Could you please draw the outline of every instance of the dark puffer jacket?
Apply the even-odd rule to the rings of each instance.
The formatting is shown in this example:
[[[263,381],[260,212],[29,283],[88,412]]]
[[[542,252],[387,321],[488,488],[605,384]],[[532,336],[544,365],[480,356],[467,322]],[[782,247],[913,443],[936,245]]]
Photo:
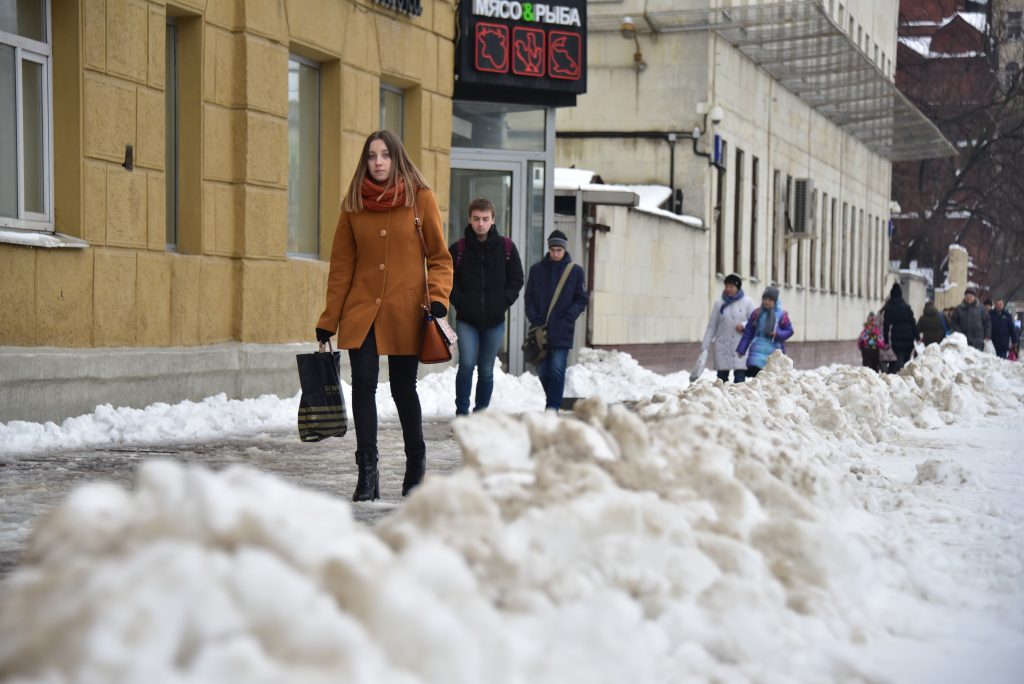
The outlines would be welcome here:
[[[991,333],[991,339],[998,355],[1004,358],[1011,343],[1015,345],[1018,344],[1017,333],[1012,316],[1005,309],[998,311],[994,308],[990,311]]]
[[[570,254],[566,252],[564,258],[558,262],[552,261],[548,255],[530,268],[524,300],[526,315],[531,325],[543,325],[549,306],[564,268],[573,268],[553,309],[548,324],[548,340],[551,347],[569,348],[573,346],[575,321],[587,306],[588,299],[582,267],[577,267],[571,260]]]
[[[932,303],[928,302],[925,306],[924,311],[917,324],[918,330],[922,337],[924,344],[940,343],[945,337],[945,329],[940,314]]]
[[[450,301],[456,310],[456,319],[480,329],[491,328],[503,322],[507,310],[517,299],[524,283],[524,272],[518,251],[514,244],[507,259],[504,239],[493,225],[483,241],[478,240],[471,227],[465,228],[465,248],[461,257],[457,256],[457,241],[448,248],[455,267]]]
[[[963,302],[955,308],[950,321],[953,330],[962,333],[966,336],[969,345],[979,350],[983,349],[985,339],[991,337],[991,319],[981,304],[976,299],[972,305]]]
[[[900,297],[892,296],[883,309],[883,333],[885,341],[895,353],[909,353],[913,348],[917,335],[917,327],[911,307]]]

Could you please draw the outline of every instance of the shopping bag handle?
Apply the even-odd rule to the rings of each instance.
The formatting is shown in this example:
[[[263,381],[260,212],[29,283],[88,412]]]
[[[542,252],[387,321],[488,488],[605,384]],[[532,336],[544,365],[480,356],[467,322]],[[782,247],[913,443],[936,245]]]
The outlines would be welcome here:
[[[326,351],[334,353],[332,348],[330,339],[325,343],[323,342],[319,343],[319,352],[321,353],[325,352],[325,346],[327,347]]]

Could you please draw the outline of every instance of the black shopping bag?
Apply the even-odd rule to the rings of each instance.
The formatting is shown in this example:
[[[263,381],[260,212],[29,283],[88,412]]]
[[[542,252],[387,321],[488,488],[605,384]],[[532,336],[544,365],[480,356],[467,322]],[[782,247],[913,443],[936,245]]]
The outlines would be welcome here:
[[[329,437],[341,437],[347,433],[347,415],[344,397],[341,391],[339,374],[340,360],[340,352],[329,350],[296,355],[301,389],[301,394],[298,412],[298,426],[301,442],[317,442]]]

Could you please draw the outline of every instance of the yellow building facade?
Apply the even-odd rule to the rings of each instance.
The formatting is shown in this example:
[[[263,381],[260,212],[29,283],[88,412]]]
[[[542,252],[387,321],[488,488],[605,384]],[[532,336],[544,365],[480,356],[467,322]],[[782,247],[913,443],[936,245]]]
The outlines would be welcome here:
[[[15,65],[20,135],[38,113],[53,133],[40,135],[41,169],[34,165],[30,142],[18,143],[18,199],[0,220],[0,347],[152,347],[210,345],[223,342],[274,343],[308,340],[323,305],[328,256],[340,202],[367,135],[387,122],[400,127],[410,154],[434,188],[444,213],[448,210],[456,4],[448,0],[422,0],[419,15],[390,8],[394,3],[358,0],[39,0],[17,3],[17,24],[0,28],[0,50],[8,49]],[[35,64],[42,65],[39,103],[31,98]],[[34,175],[42,184],[40,211],[31,210]],[[32,35],[31,24],[41,6],[42,34]]]

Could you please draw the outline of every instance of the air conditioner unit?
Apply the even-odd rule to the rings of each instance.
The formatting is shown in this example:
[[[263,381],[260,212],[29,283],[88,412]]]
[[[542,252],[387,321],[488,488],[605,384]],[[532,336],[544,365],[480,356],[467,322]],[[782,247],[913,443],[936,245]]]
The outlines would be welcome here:
[[[811,238],[814,234],[814,184],[811,178],[796,178],[794,188],[794,209],[791,217],[791,223],[787,224],[788,237],[795,239]]]

